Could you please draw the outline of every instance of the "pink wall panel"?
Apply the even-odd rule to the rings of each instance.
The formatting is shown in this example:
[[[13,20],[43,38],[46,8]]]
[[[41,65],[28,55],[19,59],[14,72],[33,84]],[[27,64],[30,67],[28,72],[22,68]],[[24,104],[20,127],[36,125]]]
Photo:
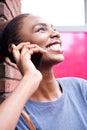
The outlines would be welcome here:
[[[64,43],[62,43],[64,54],[65,60],[61,63],[54,66],[53,69],[55,77],[64,77],[69,76],[80,77],[86,79],[87,79],[87,33],[79,32],[69,32],[71,33],[67,32],[69,33],[61,33],[62,42]]]

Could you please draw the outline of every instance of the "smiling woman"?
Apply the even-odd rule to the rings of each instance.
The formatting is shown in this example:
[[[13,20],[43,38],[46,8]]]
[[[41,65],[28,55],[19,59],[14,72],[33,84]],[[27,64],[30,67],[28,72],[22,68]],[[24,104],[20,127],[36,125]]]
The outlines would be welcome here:
[[[21,14],[16,17],[7,24],[3,32],[1,39],[2,52],[4,56],[9,56],[10,60],[12,55],[14,59],[15,63],[22,75],[20,82],[16,88],[11,94],[0,106],[0,130],[31,130],[23,116],[22,117],[24,110],[33,122],[35,128],[39,130],[63,130],[67,129],[74,130],[87,130],[87,116],[83,116],[87,114],[87,81],[83,79],[79,78],[70,77],[62,78],[55,78],[52,68],[53,68],[53,65],[60,64],[64,59],[62,48],[62,44],[60,34],[55,30],[51,24],[47,23],[45,19],[41,17],[34,15],[25,14]],[[32,62],[32,56],[40,54],[39,56],[38,67]],[[37,61],[34,56],[33,61]]]
[[[26,0],[22,0],[22,13],[29,13],[36,14],[40,16],[42,16],[47,19],[56,26],[62,25],[62,26],[66,25],[64,26],[68,25],[66,26],[71,25],[84,25],[85,21],[85,13],[84,15],[85,11],[84,13],[85,8],[84,10],[85,6],[84,8],[85,3],[84,5],[84,0],[70,0],[72,1],[68,0],[54,0],[56,1],[52,0],[51,1],[49,0],[36,0],[38,1],[32,0],[33,1],[29,0],[28,1]]]

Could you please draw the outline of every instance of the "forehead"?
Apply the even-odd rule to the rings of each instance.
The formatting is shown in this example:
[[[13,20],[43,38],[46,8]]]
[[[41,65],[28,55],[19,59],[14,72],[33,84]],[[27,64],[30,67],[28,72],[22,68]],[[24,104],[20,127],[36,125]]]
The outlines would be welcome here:
[[[26,17],[22,20],[22,25],[20,30],[19,33],[22,38],[23,41],[28,41],[32,38],[31,37],[30,35],[32,34],[34,28],[38,26],[36,25],[42,25],[49,26],[48,22],[43,18],[38,16],[30,15]]]
[[[26,17],[23,21],[23,25],[27,26],[31,28],[34,26],[40,24],[38,23],[42,24],[40,23],[47,25],[51,25],[48,21],[48,20],[39,16],[30,15]]]

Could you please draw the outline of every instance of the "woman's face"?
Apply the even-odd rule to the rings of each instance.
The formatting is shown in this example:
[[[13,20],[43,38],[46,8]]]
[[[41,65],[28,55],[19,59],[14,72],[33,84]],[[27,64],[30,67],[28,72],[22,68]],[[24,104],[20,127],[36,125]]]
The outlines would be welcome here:
[[[22,35],[24,40],[27,41],[28,41],[32,44],[36,44],[45,49],[47,52],[44,54],[42,60],[43,58],[43,63],[48,63],[48,60],[52,65],[63,61],[64,59],[62,48],[62,43],[61,41],[59,32],[55,31],[52,25],[48,23],[42,18],[37,16],[31,15],[29,16],[25,18],[24,17],[23,24],[23,28],[21,30],[21,35]]]

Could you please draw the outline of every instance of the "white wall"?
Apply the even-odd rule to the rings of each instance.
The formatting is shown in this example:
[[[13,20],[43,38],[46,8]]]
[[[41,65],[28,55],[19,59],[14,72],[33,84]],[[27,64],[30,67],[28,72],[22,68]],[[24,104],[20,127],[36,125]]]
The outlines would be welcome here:
[[[59,25],[63,26],[80,25],[84,25],[85,23],[84,7],[84,0],[21,0],[22,2],[22,13],[30,13],[39,15],[46,18],[47,19],[49,19],[51,23],[55,25],[56,26],[61,26]]]

